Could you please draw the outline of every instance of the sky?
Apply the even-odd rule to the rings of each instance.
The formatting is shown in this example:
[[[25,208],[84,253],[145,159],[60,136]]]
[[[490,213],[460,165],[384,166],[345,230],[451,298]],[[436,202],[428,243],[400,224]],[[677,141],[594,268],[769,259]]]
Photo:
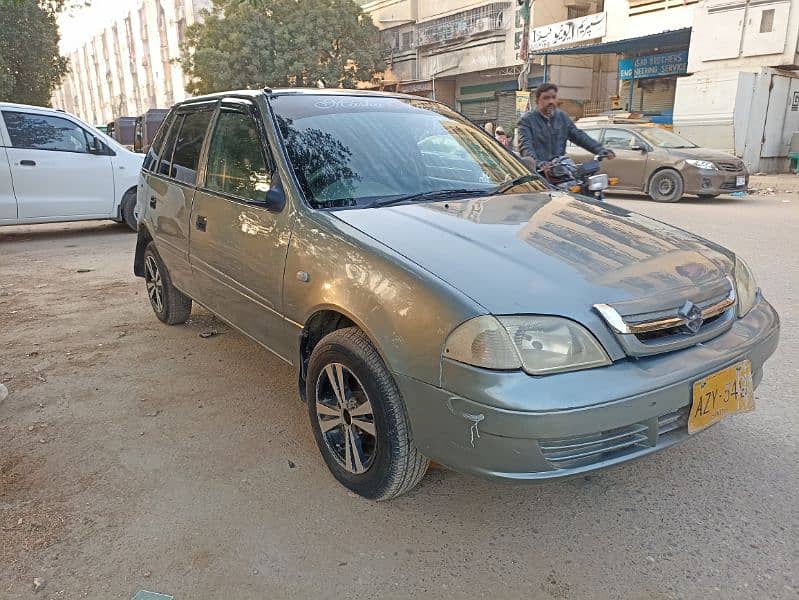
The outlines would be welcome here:
[[[61,35],[60,48],[62,55],[67,55],[82,44],[82,42],[99,32],[107,25],[122,17],[138,4],[140,0],[92,0],[91,5],[87,8],[72,11],[68,14],[59,15],[59,24]]]

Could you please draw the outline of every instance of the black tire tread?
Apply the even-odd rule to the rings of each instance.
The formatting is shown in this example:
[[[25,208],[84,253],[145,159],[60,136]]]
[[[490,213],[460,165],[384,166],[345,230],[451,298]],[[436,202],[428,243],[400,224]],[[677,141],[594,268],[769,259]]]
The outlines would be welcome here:
[[[135,189],[131,189],[125,193],[122,200],[120,213],[122,218],[122,222],[130,228],[134,232],[138,230],[138,225],[134,216],[135,205],[137,200],[136,193],[137,193]]]
[[[668,168],[664,168],[654,173],[649,180],[649,195],[652,200],[656,202],[667,203],[675,203],[680,201],[684,194],[684,182],[680,173],[674,169]],[[659,199],[652,192],[656,179],[663,174],[672,174],[679,180],[679,192],[674,199]]]
[[[163,283],[164,291],[164,310],[162,315],[156,312],[156,316],[163,322],[169,325],[183,324],[189,317],[192,309],[192,299],[180,292],[172,283],[167,269],[160,257],[155,246],[154,242],[150,242],[145,249],[144,257],[146,258],[148,254],[152,254],[156,259]]]
[[[339,345],[360,355],[376,376],[374,380],[378,386],[384,409],[395,426],[394,432],[400,442],[391,462],[391,468],[382,489],[369,499],[380,501],[390,500],[405,493],[415,487],[421,481],[428,469],[429,460],[418,451],[412,438],[406,410],[399,391],[381,357],[369,339],[362,330],[356,327],[349,327],[334,331],[323,338],[314,349],[311,360],[326,347]],[[313,395],[309,394],[308,401],[313,402]]]

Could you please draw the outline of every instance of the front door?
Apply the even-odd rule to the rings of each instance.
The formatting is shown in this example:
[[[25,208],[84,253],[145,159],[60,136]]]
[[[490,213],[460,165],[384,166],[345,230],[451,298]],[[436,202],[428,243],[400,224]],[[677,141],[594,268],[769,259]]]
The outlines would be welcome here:
[[[238,100],[224,103],[219,112],[208,148],[205,184],[195,195],[191,218],[190,257],[192,272],[199,289],[197,293],[199,301],[280,356],[288,357],[288,336],[282,313],[282,288],[284,267],[290,235],[289,211],[273,212],[254,203],[265,200],[274,172],[274,166],[255,106],[246,101]]]
[[[65,118],[48,115],[4,110],[2,114],[11,145],[7,151],[18,209],[18,219],[102,216],[112,216],[115,204],[114,178],[111,156],[89,153],[91,136],[77,124]]]
[[[615,153],[616,158],[610,161],[602,161],[602,172],[606,172],[610,176],[619,178],[618,189],[639,190],[643,189],[647,157],[647,145],[633,133],[623,129],[609,128],[604,131],[603,145]]]

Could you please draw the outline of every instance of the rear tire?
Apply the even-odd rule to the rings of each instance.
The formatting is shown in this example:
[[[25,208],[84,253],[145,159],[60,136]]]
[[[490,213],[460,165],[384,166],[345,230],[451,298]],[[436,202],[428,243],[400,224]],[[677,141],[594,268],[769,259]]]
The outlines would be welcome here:
[[[121,214],[123,222],[134,232],[138,230],[138,225],[135,213],[137,198],[137,193],[135,188],[127,191],[123,197],[121,205]]]
[[[390,500],[408,491],[417,485],[426,473],[430,461],[418,451],[414,443],[404,403],[396,383],[369,339],[359,328],[351,327],[329,333],[315,347],[310,358],[306,383],[306,396],[312,430],[318,447],[331,473],[344,486],[363,497],[377,501]]]
[[[649,195],[651,199],[657,202],[672,203],[677,202],[683,197],[684,185],[681,175],[676,171],[672,169],[664,169],[655,173],[651,178],[649,184]]]
[[[192,300],[174,287],[168,272],[155,247],[154,243],[150,242],[145,249],[144,256],[145,281],[148,295],[151,305],[158,319],[167,324],[172,325],[183,323],[188,319],[192,308]]]

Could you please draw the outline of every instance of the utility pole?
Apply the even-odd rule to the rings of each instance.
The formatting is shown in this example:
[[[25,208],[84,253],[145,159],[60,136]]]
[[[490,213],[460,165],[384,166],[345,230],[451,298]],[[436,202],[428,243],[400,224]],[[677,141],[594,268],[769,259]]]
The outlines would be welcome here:
[[[518,58],[519,57],[524,63],[518,79],[518,89],[523,92],[527,87],[527,82],[530,70],[529,35],[530,31],[531,9],[533,0],[517,0],[523,20],[523,30]]]

